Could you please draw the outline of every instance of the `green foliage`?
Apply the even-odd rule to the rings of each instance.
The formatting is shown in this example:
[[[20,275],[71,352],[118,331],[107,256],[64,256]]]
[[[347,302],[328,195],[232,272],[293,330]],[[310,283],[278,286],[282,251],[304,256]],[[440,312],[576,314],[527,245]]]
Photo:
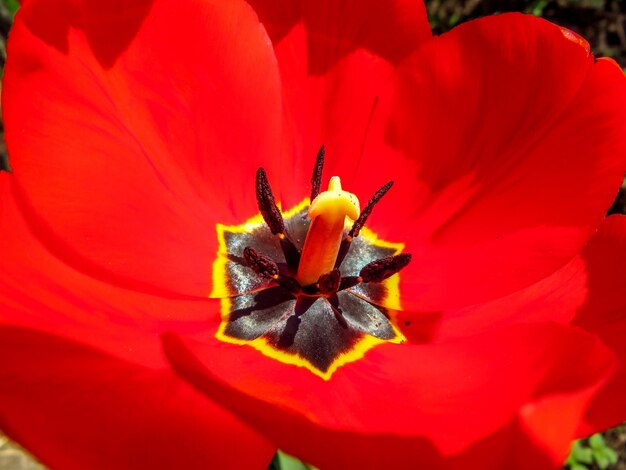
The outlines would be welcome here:
[[[568,458],[565,465],[571,469],[569,470],[586,470],[588,469],[587,465],[593,463],[593,458],[592,451],[590,448],[583,445],[581,440],[576,440],[573,444]]]
[[[589,438],[589,444],[592,450],[594,459],[597,465],[603,470],[609,467],[609,465],[615,465],[618,460],[617,454],[612,448],[608,447],[604,439],[601,434],[595,434]]]
[[[526,9],[527,12],[535,16],[541,17],[543,14],[545,8],[548,4],[548,0],[535,0]]]
[[[315,470],[315,467],[309,465],[302,462],[296,458],[278,450],[271,462],[267,470]]]
[[[14,15],[20,6],[18,0],[2,0],[3,3],[6,8]]]
[[[608,447],[602,435],[600,434],[594,434],[587,440],[579,440],[574,442],[569,456],[565,464],[571,470],[588,470],[593,463],[602,470],[608,469],[610,465],[615,465],[618,460],[618,455],[612,448]]]

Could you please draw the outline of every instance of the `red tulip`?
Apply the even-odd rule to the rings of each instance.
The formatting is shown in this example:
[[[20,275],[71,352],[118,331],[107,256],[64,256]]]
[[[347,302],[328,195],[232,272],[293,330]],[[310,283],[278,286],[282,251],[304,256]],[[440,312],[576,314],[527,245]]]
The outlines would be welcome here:
[[[546,21],[522,15],[502,15],[472,22],[432,39],[423,6],[412,1],[146,0],[25,0],[11,32],[3,93],[3,109],[12,173],[0,174],[0,227],[3,237],[0,301],[0,428],[55,469],[265,468],[277,447],[323,468],[559,468],[573,439],[625,421],[626,300],[621,277],[626,257],[626,221],[622,216],[604,217],[626,169],[626,78],[611,59],[594,59],[583,39]],[[314,201],[308,219],[305,213],[315,155],[322,144],[327,150],[326,167],[313,178],[314,185],[333,176],[331,202]],[[350,246],[341,223],[369,211],[365,201],[390,179],[396,183],[377,204]],[[350,247],[343,262],[331,263],[343,245]],[[312,253],[331,257],[323,266]]]

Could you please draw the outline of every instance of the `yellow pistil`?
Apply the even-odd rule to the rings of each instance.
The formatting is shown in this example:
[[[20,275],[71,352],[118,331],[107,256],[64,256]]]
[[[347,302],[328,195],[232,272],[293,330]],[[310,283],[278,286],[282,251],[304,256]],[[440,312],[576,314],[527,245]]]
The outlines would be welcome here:
[[[335,176],[330,179],[327,191],[322,192],[312,201],[308,211],[311,222],[306,238],[296,278],[300,284],[304,286],[316,283],[321,275],[330,272],[334,267],[344,233],[345,217],[355,220],[359,217],[360,209],[358,198],[353,194],[342,190],[340,178]]]

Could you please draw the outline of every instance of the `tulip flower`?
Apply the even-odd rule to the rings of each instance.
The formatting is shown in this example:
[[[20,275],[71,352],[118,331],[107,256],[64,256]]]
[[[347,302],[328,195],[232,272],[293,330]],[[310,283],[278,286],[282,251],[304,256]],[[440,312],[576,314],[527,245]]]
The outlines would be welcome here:
[[[626,298],[621,277],[626,257],[626,218],[606,215],[626,169],[626,78],[612,59],[595,59],[582,37],[543,20],[513,13],[477,20],[432,38],[422,3],[411,0],[134,0],[24,0],[11,32],[2,98],[11,173],[0,174],[0,227],[3,243],[0,277],[0,428],[49,466],[62,469],[265,468],[278,448],[321,468],[548,469],[561,467],[572,440],[626,421]]]

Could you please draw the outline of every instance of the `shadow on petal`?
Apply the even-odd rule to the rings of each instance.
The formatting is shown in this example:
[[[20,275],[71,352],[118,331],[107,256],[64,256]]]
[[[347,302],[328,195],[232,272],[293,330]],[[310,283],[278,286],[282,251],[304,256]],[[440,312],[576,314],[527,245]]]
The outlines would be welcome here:
[[[125,51],[140,28],[143,21],[149,13],[154,0],[135,0],[131,2],[124,0],[93,1],[85,0],[32,0],[25,5],[20,13],[26,26],[33,34],[52,47],[65,54],[69,53],[69,39],[70,29],[80,30],[86,37],[88,43],[94,55],[102,67],[107,68],[112,67],[119,56]],[[50,21],[50,17],[57,17],[59,11],[64,12],[60,21]]]

